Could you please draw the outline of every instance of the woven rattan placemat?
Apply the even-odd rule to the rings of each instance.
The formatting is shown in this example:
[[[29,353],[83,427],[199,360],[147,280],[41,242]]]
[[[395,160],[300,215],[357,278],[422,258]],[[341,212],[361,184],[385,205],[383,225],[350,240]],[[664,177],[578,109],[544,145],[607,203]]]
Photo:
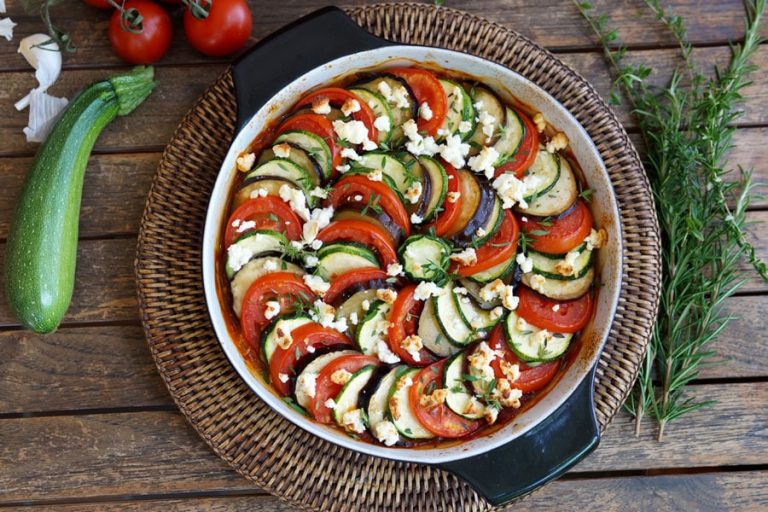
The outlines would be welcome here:
[[[155,362],[176,404],[208,445],[235,469],[262,488],[301,508],[326,511],[369,510],[412,510],[459,511],[489,510],[490,506],[467,485],[450,474],[434,468],[374,458],[337,447],[298,428],[267,407],[239,377],[223,353],[210,324],[202,287],[201,247],[204,219],[212,187],[235,130],[235,100],[231,73],[227,72],[211,85],[180,124],[165,151],[150,190],[140,232],[136,262],[139,302],[146,336]],[[660,254],[658,227],[652,197],[637,154],[616,117],[584,79],[544,49],[511,30],[463,12],[421,4],[382,4],[347,10],[356,21],[372,33],[397,42],[435,46],[471,53],[511,68],[547,90],[575,115],[594,140],[608,169],[619,204],[624,241],[624,273],[617,313],[596,374],[595,408],[603,430],[616,413],[631,388],[650,335],[658,303]]]

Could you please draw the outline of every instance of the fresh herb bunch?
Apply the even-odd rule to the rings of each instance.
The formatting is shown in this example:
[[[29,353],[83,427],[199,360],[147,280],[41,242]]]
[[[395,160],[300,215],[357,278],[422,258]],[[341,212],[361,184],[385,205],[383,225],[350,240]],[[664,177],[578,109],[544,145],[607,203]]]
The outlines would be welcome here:
[[[685,386],[697,377],[702,366],[713,364],[714,352],[708,347],[733,317],[722,313],[722,303],[744,283],[738,269],[738,262],[745,257],[764,280],[768,281],[768,269],[745,236],[746,211],[753,197],[751,171],[732,172],[724,155],[732,147],[733,123],[741,114],[735,109],[742,99],[740,92],[748,84],[747,77],[754,68],[749,62],[761,43],[759,27],[766,0],[745,0],[745,37],[742,45],[732,45],[731,61],[725,70],[716,69],[712,79],[701,73],[693,60],[693,47],[688,43],[684,20],[661,7],[658,0],[643,0],[655,15],[672,33],[680,47],[682,64],[665,87],[656,87],[647,82],[651,69],[645,66],[625,64],[626,48],[618,43],[618,31],[608,28],[608,18],[594,13],[590,3],[573,0],[599,39],[605,56],[614,74],[611,103],[619,103],[622,91],[637,121],[646,149],[644,162],[656,203],[662,234],[662,289],[659,313],[648,351],[641,367],[636,385],[625,406],[634,415],[638,435],[642,418],[648,415],[658,421],[658,439],[662,439],[667,424],[687,413],[711,405],[712,401],[696,400],[685,393]]]

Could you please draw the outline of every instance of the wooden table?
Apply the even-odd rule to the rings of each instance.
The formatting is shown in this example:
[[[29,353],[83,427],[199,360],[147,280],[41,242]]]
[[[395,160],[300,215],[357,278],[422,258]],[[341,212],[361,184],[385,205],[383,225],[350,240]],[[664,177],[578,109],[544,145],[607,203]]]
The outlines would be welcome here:
[[[178,15],[174,16],[176,32],[172,49],[157,67],[158,89],[136,112],[113,123],[100,137],[89,165],[83,198],[76,292],[61,330],[44,338],[21,330],[3,298],[0,302],[0,507],[27,507],[37,510],[291,510],[234,473],[207,448],[174,407],[149,355],[138,318],[132,266],[139,220],[148,188],[164,145],[182,116],[205,87],[226,68],[226,62],[204,59],[185,44]],[[629,417],[622,413],[609,428],[599,448],[577,468],[517,507],[534,510],[584,510],[595,504],[605,510],[767,510],[768,495],[768,287],[751,276],[746,286],[725,306],[743,319],[733,322],[715,345],[725,364],[705,369],[690,390],[695,397],[719,400],[716,406],[696,413],[669,427],[664,442],[656,442],[653,425],[646,424],[641,436],[635,439]],[[470,2],[448,2],[519,31],[551,49],[590,80],[606,98],[611,80],[593,38],[570,1],[483,0]],[[37,147],[23,141],[27,113],[16,113],[11,104],[35,85],[31,72],[16,51],[19,38],[44,29],[38,17],[24,14],[18,0],[10,0],[9,14],[18,24],[13,44],[0,39],[0,240],[5,240],[14,202]],[[106,37],[107,15],[74,0],[53,10],[58,25],[71,31],[79,51],[66,57],[65,70],[52,92],[70,97],[89,82],[106,76],[123,66],[110,50]],[[727,42],[744,34],[740,0],[673,0],[675,11],[685,16],[699,61],[707,65],[727,63]],[[637,0],[625,4],[604,0],[595,3],[620,27],[632,59],[653,66],[660,81],[668,77],[677,53],[668,33]],[[768,180],[768,46],[758,54],[754,85],[746,90],[745,116],[739,119],[733,162],[754,168],[758,180]],[[323,4],[311,0],[252,1],[255,40]],[[762,199],[751,208],[752,234],[764,259],[768,254],[768,201]],[[636,133],[635,123],[624,107],[616,108],[630,133]]]

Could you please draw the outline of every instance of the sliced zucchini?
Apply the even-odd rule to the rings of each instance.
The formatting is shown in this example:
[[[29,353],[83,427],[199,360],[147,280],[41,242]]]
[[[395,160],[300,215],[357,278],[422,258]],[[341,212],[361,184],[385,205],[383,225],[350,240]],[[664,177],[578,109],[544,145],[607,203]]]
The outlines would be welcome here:
[[[567,350],[573,337],[573,333],[549,333],[550,337],[541,334],[544,330],[525,322],[514,311],[509,313],[505,321],[504,326],[508,344],[518,357],[527,362],[546,362],[554,360],[562,356]]]
[[[402,201],[406,191],[412,184],[410,176],[404,164],[397,158],[394,155],[378,151],[372,151],[360,155],[360,160],[351,163],[352,170],[363,168],[365,169],[382,170],[383,174],[390,177],[393,181],[395,186],[395,190],[399,193]]]
[[[297,404],[306,409],[310,406],[313,397],[308,395],[306,390],[300,383],[309,379],[313,380],[327,364],[340,357],[356,354],[358,352],[351,350],[340,350],[320,355],[314,359],[301,371],[297,377],[294,394]]]
[[[524,199],[529,203],[533,202],[538,198],[551,191],[559,179],[561,171],[561,159],[559,155],[548,152],[541,146],[533,163],[526,172],[525,181],[531,188],[527,190],[527,195]]]
[[[588,250],[582,250],[571,264],[573,270],[570,275],[563,275],[557,271],[557,266],[565,264],[565,258],[561,259],[554,259],[530,250],[528,256],[533,260],[533,272],[541,275],[547,278],[558,280],[575,280],[584,276],[588,271],[590,267],[592,259],[592,251]]]
[[[363,354],[370,355],[377,355],[377,343],[384,338],[388,331],[390,306],[380,300],[376,300],[371,305],[365,316],[359,326],[356,333],[355,339],[360,350]]]
[[[481,286],[497,279],[505,279],[514,272],[516,266],[515,255],[513,255],[503,262],[496,265],[488,269],[471,275],[468,279],[480,284]]]
[[[479,153],[483,146],[492,146],[498,139],[500,131],[499,128],[505,124],[506,120],[506,110],[502,102],[492,90],[480,85],[474,85],[468,90],[476,112],[477,122],[471,136],[468,140],[471,147],[469,154],[472,155]],[[490,140],[488,140],[488,135],[483,132],[483,126],[480,117],[484,113],[493,117],[492,130]]]
[[[491,301],[483,301],[480,295],[480,291],[484,285],[484,283],[478,283],[468,278],[464,278],[459,280],[461,286],[467,289],[468,293],[475,301],[479,308],[486,310],[490,310],[502,304],[500,298],[495,298]]]
[[[358,408],[358,402],[360,394],[371,378],[377,368],[377,365],[367,365],[355,372],[337,395],[334,400],[336,404],[333,410],[334,419],[339,426],[343,427],[343,417],[345,413],[352,411]],[[365,414],[362,421],[366,423],[367,418]]]
[[[227,259],[225,269],[227,277],[231,280],[238,271],[250,261],[258,257],[272,255],[282,255],[289,242],[285,235],[275,231],[269,230],[255,230],[246,233],[241,236],[231,245],[227,249]]]
[[[449,258],[453,249],[444,239],[426,234],[424,235],[414,235],[405,240],[397,251],[406,276],[412,280],[440,281],[445,279],[450,262]]]
[[[522,213],[537,216],[553,216],[558,215],[567,210],[574,202],[578,196],[578,187],[572,170],[566,158],[560,156],[560,175],[554,186],[545,193],[540,195],[524,209],[519,209]]]
[[[385,117],[389,119],[389,130],[383,130],[377,129],[378,133],[377,143],[382,144],[389,144],[395,127],[394,117],[391,109],[385,98],[379,93],[360,87],[354,87],[349,90],[355,94],[372,109],[376,117]]]
[[[447,110],[445,119],[440,129],[447,133],[437,139],[440,140],[445,140],[448,135],[458,134],[462,140],[470,139],[474,131],[476,122],[472,98],[461,85],[453,81],[441,78],[439,81],[445,93],[447,100]],[[460,131],[461,122],[467,122],[470,128],[462,132]]]
[[[484,407],[470,391],[466,385],[464,377],[466,365],[466,358],[464,352],[460,352],[453,357],[445,364],[443,378],[444,385],[448,391],[446,399],[446,404],[450,410],[463,417],[469,419],[478,419],[483,417]]]
[[[372,432],[375,426],[383,421],[389,421],[388,414],[390,393],[396,380],[398,374],[408,367],[402,366],[398,366],[388,371],[379,381],[368,402],[368,406],[366,410]]]
[[[352,242],[335,242],[324,246],[317,252],[318,262],[316,270],[316,274],[322,277],[324,280],[329,281],[336,276],[349,271],[365,268],[380,268],[378,260],[374,252],[366,246]]]
[[[257,279],[267,274],[274,272],[290,272],[300,276],[305,273],[304,269],[296,264],[285,261],[280,258],[271,256],[251,260],[237,272],[231,282],[231,289],[233,301],[233,308],[238,318],[241,312],[243,299],[250,285]]]
[[[414,383],[416,376],[420,370],[417,368],[403,367],[398,373],[394,383],[390,391],[390,395],[388,401],[388,417],[394,424],[400,434],[409,439],[430,439],[436,437],[432,433],[423,427],[414,414],[410,404],[409,393],[410,388]]]
[[[436,319],[440,329],[450,343],[458,347],[464,347],[476,339],[476,335],[468,324],[463,321],[456,302],[454,299],[453,283],[449,282],[445,287],[449,289],[444,293],[436,297],[431,298],[433,305]]]
[[[278,328],[284,332],[289,333],[299,327],[312,322],[308,315],[301,314],[278,317],[265,329],[262,335],[262,355],[265,361],[268,365],[273,354],[278,345]]]
[[[522,282],[536,291],[550,298],[558,300],[569,300],[578,298],[588,292],[592,284],[594,277],[594,267],[590,266],[587,272],[580,278],[573,280],[562,280],[552,279],[541,276],[542,281],[532,279],[535,273],[527,273],[522,275]]]
[[[495,166],[495,168],[510,160],[516,154],[525,135],[525,126],[516,111],[506,106],[506,119],[502,129],[500,127],[500,136],[493,148],[499,153],[499,158]]]
[[[348,333],[353,333],[358,329],[367,313],[363,306],[366,299],[370,305],[376,300],[376,289],[369,289],[356,292],[342,303],[336,310],[336,319],[343,318],[347,319]],[[357,325],[353,324],[351,320],[354,313],[357,318]]]
[[[376,77],[354,85],[357,87],[366,89],[383,95],[380,84],[382,82],[386,83],[390,90],[394,91],[397,87],[402,87],[406,90],[408,107],[399,107],[392,101],[388,101],[393,117],[393,132],[389,143],[393,147],[400,145],[404,140],[404,135],[402,125],[410,119],[416,118],[418,105],[416,103],[415,96],[405,80],[395,76],[386,74],[383,74]]]
[[[287,144],[291,147],[287,158],[305,169],[311,174],[317,176],[317,183],[319,184],[324,177],[323,171],[318,162],[308,154],[305,150],[298,146],[293,144]],[[271,147],[270,147],[261,152],[257,165],[260,165],[274,159],[278,158]]]
[[[462,320],[473,330],[479,330],[487,332],[495,326],[499,320],[493,320],[489,311],[479,308],[469,296],[452,291],[453,297]]]
[[[243,182],[235,193],[232,204],[232,208],[235,209],[245,202],[251,199],[251,194],[258,190],[265,190],[268,195],[280,197],[279,191],[282,186],[286,185],[293,189],[305,191],[294,182],[283,178],[261,177],[255,177],[243,181]]]
[[[291,130],[283,133],[278,136],[275,141],[276,144],[285,142],[299,147],[305,150],[319,165],[323,172],[325,179],[329,179],[333,172],[332,165],[332,158],[329,146],[322,137],[308,131],[300,130]]]
[[[420,337],[425,348],[440,357],[445,357],[459,352],[461,348],[451,344],[443,333],[437,321],[434,310],[434,300],[428,299],[425,304],[419,319],[418,336]]]
[[[482,245],[494,237],[500,228],[504,218],[504,211],[502,206],[502,202],[496,194],[493,194],[493,208],[486,223],[481,228],[483,232],[482,236],[478,236],[476,231],[473,243],[475,246]]]
[[[436,159],[426,156],[419,156],[418,160],[425,172],[429,176],[430,184],[430,197],[422,219],[424,223],[432,221],[436,217],[443,205],[447,194],[448,184],[448,176],[443,166]]]
[[[429,176],[424,169],[419,161],[412,155],[405,151],[399,151],[392,154],[404,165],[406,172],[406,178],[410,188],[416,183],[421,183],[422,189],[420,196],[414,204],[403,196],[401,198],[409,214],[415,214],[423,218],[426,212],[431,194],[432,183]]]
[[[316,174],[311,173],[301,166],[294,162],[288,159],[276,158],[260,165],[246,176],[246,181],[255,178],[273,178],[288,180],[301,188],[305,195],[310,206],[314,206],[314,198],[310,195],[310,191],[320,184]]]

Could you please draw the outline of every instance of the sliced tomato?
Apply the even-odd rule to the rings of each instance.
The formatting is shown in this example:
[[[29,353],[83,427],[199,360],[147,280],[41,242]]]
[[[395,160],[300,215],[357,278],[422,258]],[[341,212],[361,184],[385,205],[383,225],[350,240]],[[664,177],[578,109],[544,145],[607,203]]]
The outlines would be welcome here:
[[[446,171],[448,177],[447,194],[442,206],[442,211],[435,220],[427,227],[434,227],[436,236],[442,236],[451,230],[457,222],[461,213],[462,200],[461,195],[454,203],[449,200],[450,195],[460,192],[461,184],[458,173],[453,166],[442,160],[441,162]]]
[[[414,298],[416,286],[412,284],[400,289],[392,308],[390,316],[389,338],[388,343],[391,350],[406,364],[419,367],[428,365],[436,360],[435,356],[425,348],[420,349],[418,360],[401,346],[407,336],[417,333],[418,325],[418,320],[424,305],[424,301],[418,301]]]
[[[302,227],[301,220],[287,203],[274,196],[253,198],[243,203],[232,213],[227,222],[224,244],[226,248],[233,243],[242,234],[253,230],[264,229],[273,230],[283,233],[291,240],[299,240],[302,235]],[[243,230],[243,224],[251,221],[255,224]]]
[[[385,271],[373,268],[362,268],[364,269],[353,270],[337,276],[332,279],[328,290],[323,297],[326,303],[332,304],[348,289],[353,286],[379,280],[384,281],[389,277]]]
[[[503,212],[505,216],[497,234],[487,243],[476,249],[477,263],[467,266],[460,266],[454,265],[453,271],[463,276],[469,276],[483,271],[500,264],[514,255],[517,249],[519,238],[519,229],[517,221],[514,216],[508,209]]]
[[[268,301],[278,301],[280,308],[280,314],[292,312],[296,309],[297,303],[308,305],[313,303],[315,295],[302,279],[290,272],[275,272],[256,279],[251,285],[244,296],[241,317],[241,329],[247,341],[255,348],[259,347],[261,331],[270,321],[265,314]]]
[[[377,140],[378,133],[374,125],[376,115],[368,104],[353,92],[340,88],[328,87],[312,92],[305,96],[297,103],[296,108],[311,106],[315,100],[328,99],[330,105],[339,108],[348,100],[356,100],[360,105],[360,110],[352,113],[351,117],[356,120],[361,121],[366,127],[368,131],[368,138],[373,141]]]
[[[380,360],[375,356],[368,356],[360,354],[352,354],[354,355],[342,356],[332,361],[322,368],[318,374],[316,380],[316,388],[315,395],[310,404],[310,412],[314,419],[322,423],[330,423],[332,420],[332,409],[325,405],[329,398],[334,400],[343,387],[343,384],[334,383],[332,378],[333,374],[339,370],[344,370],[352,374],[364,367],[370,365],[378,365]]]
[[[313,322],[301,326],[291,331],[292,343],[288,348],[284,349],[278,346],[275,350],[269,363],[270,381],[279,394],[286,396],[291,393],[291,380],[282,381],[280,377],[287,375],[291,377],[295,375],[295,368],[298,361],[304,356],[322,347],[337,346],[353,346],[352,341],[346,336],[333,329],[325,327]]]
[[[520,371],[520,377],[511,385],[526,393],[534,392],[541,389],[549,383],[557,373],[561,364],[559,360],[546,363],[536,366],[529,366],[517,357],[509,347],[506,340],[501,325],[497,325],[492,332],[487,343],[491,349],[496,351],[502,355],[501,358],[512,364],[518,364]],[[506,378],[500,367],[500,359],[497,357],[491,362],[496,378]]]
[[[428,70],[416,68],[404,68],[389,68],[386,72],[404,79],[413,92],[419,109],[426,102],[432,112],[432,117],[427,120],[418,115],[417,124],[420,131],[425,131],[428,135],[435,136],[445,120],[447,112],[447,96],[436,75]]]
[[[325,141],[331,151],[332,161],[332,176],[337,175],[336,167],[341,164],[342,160],[341,153],[342,147],[336,143],[335,133],[331,122],[325,116],[314,114],[299,114],[290,117],[284,121],[276,130],[276,136],[286,131],[293,130],[304,130],[319,136]]]
[[[443,388],[443,371],[446,360],[440,360],[423,369],[417,374],[413,385],[409,390],[409,397],[411,408],[420,423],[428,430],[437,436],[445,438],[460,438],[468,435],[479,429],[482,425],[481,421],[465,419],[453,412],[443,403],[438,405],[426,406],[421,404],[421,397],[430,394],[433,390]]]
[[[525,286],[520,286],[518,290],[519,305],[516,313],[527,322],[537,327],[546,329],[552,332],[569,333],[576,333],[584,328],[592,316],[593,305],[592,294],[587,293],[577,299],[561,301],[550,299],[536,292]],[[557,305],[557,311],[552,310]]]
[[[495,172],[495,176],[510,172],[514,173],[519,179],[523,178],[526,170],[532,165],[535,160],[539,150],[539,135],[535,125],[529,117],[519,110],[515,109],[523,123],[525,131],[524,137],[515,155],[508,161],[497,168]]]
[[[561,254],[566,253],[579,246],[592,230],[593,220],[590,210],[582,200],[577,199],[576,203],[564,216],[542,223],[542,221],[529,218],[522,218],[521,226],[523,230],[531,239],[530,247],[535,251],[552,254]]]
[[[378,253],[382,267],[385,268],[389,265],[398,261],[396,252],[394,242],[390,234],[383,229],[371,223],[359,220],[339,220],[332,222],[320,231],[316,238],[324,243],[328,243],[341,240],[356,242],[371,247]]]
[[[326,201],[336,209],[345,204],[350,203],[361,205],[365,209],[381,209],[397,224],[402,228],[405,237],[409,236],[411,227],[409,216],[403,204],[392,189],[383,182],[372,181],[363,175],[349,175],[341,178],[333,187]]]

